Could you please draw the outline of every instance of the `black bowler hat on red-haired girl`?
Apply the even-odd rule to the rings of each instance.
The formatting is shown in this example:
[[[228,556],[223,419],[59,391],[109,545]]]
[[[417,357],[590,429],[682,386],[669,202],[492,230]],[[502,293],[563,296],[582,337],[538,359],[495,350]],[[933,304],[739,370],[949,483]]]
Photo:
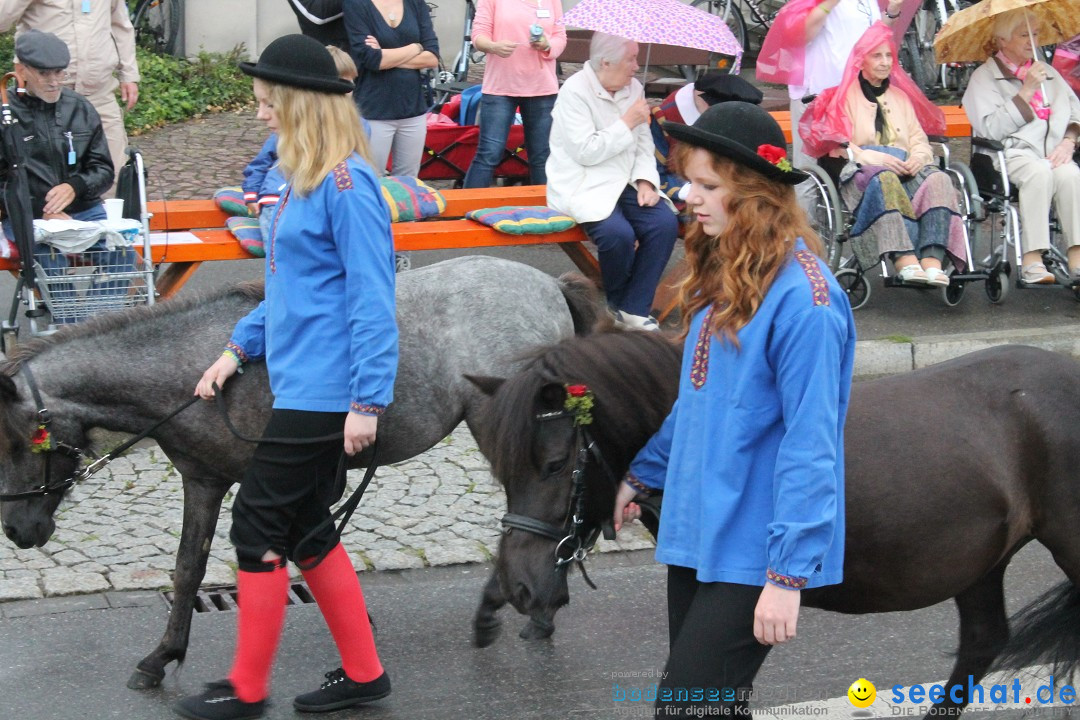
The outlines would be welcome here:
[[[781,183],[795,185],[807,179],[809,174],[793,167],[787,157],[785,137],[776,120],[766,111],[757,105],[743,102],[727,102],[708,107],[692,126],[675,123],[665,123],[664,130],[674,138],[725,157]]]
[[[340,78],[333,58],[324,46],[313,38],[298,34],[292,34],[278,38],[268,45],[255,63],[243,62],[239,64],[241,71],[250,76],[271,82],[323,93],[344,94],[354,91],[354,83]]]

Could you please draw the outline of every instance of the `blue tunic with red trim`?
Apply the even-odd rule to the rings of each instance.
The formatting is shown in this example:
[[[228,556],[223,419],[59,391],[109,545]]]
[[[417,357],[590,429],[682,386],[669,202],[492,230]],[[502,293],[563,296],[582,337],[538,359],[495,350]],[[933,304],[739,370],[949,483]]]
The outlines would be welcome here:
[[[798,588],[834,584],[842,581],[844,546],[844,474],[843,427],[849,398],[855,346],[854,322],[847,297],[822,261],[809,251],[800,239],[749,323],[738,332],[741,349],[701,330],[709,308],[693,316],[683,357],[678,398],[667,420],[632,462],[631,473],[644,485],[665,490],[656,555],[658,562],[697,569],[697,580],[762,586],[767,582]]]
[[[353,412],[379,416],[392,400],[398,360],[398,334],[395,309],[395,265],[391,227],[378,180],[369,164],[355,154],[335,167],[317,188],[304,197],[288,188],[274,211],[275,217],[266,251],[265,300],[237,324],[227,347],[243,360],[266,358],[275,408],[327,412]]]

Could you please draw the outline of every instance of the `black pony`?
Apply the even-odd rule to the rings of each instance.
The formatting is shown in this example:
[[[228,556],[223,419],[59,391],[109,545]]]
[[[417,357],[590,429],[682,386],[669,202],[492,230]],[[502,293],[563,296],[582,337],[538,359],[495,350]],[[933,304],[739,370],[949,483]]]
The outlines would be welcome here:
[[[846,613],[870,613],[920,609],[954,597],[960,614],[960,646],[948,685],[966,685],[969,674],[978,682],[995,660],[1009,669],[1046,659],[1059,663],[1058,677],[1080,661],[1080,483],[1076,479],[1080,450],[1074,431],[1080,422],[1080,364],[1064,356],[1027,347],[1013,346],[985,350],[909,374],[855,384],[846,423],[846,552],[843,584],[802,591],[803,605]],[[585,533],[592,531],[611,516],[615,487],[636,452],[659,426],[676,396],[680,352],[648,333],[625,333],[566,340],[536,355],[526,369],[502,383],[489,378],[479,384],[492,395],[480,426],[479,444],[508,493],[508,512],[560,527],[573,503],[571,473],[578,450],[572,416],[560,422],[547,420],[563,406],[565,384],[587,384],[596,397],[589,437],[599,449],[585,465]],[[555,539],[515,527],[502,538],[495,577],[502,588],[487,588],[476,618],[476,641],[485,645],[495,639],[500,592],[521,613],[550,618],[568,599],[566,573],[555,565]],[[1014,619],[1017,630],[1013,644],[1005,611],[1003,577],[1010,558],[1033,538],[1047,547],[1069,580]],[[933,466],[896,463],[916,441],[923,456],[937,459]],[[946,700],[929,714],[957,714],[967,702],[955,703],[946,692]],[[932,387],[939,402],[915,405]]]

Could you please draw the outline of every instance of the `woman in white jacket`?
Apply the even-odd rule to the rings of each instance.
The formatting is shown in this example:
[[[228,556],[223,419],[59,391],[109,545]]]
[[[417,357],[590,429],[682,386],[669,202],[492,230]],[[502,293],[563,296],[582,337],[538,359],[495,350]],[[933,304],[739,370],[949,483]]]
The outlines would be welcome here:
[[[607,302],[624,326],[653,330],[659,327],[650,316],[653,296],[674,246],[678,225],[671,200],[658,192],[659,180],[648,122],[650,114],[641,83],[633,77],[637,70],[637,42],[597,32],[591,40],[589,62],[562,86],[554,107],[549,156],[546,166],[548,206],[574,218],[596,244]]]

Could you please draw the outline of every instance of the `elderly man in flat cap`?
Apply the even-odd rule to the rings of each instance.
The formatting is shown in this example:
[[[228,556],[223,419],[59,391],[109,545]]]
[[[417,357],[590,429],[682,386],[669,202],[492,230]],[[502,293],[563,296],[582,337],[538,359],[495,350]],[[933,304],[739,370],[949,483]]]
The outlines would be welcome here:
[[[10,108],[18,124],[18,135],[24,143],[23,152],[34,219],[67,219],[94,221],[107,219],[101,196],[113,183],[113,163],[99,116],[87,99],[62,85],[70,57],[67,46],[55,35],[32,30],[17,37],[15,71],[20,87],[15,97],[10,99]],[[34,255],[49,276],[60,274],[67,265],[67,256],[47,245],[36,244]],[[129,248],[105,252],[107,265],[134,267],[135,256]],[[3,207],[3,230],[9,240],[13,240],[7,209]],[[0,150],[0,174],[6,170],[7,160]],[[102,241],[88,249],[101,251],[105,246]]]
[[[23,138],[32,208],[35,219],[65,217],[82,220],[105,219],[101,196],[112,185],[114,168],[98,113],[86,98],[62,86],[70,57],[67,46],[55,35],[32,30],[17,37],[15,73],[22,88],[10,105],[20,127],[19,134]]]
[[[18,37],[32,29],[54,33],[67,45],[73,55],[64,84],[88,98],[101,117],[114,166],[118,170],[125,161],[127,139],[120,108],[115,95],[117,88],[127,109],[131,110],[138,98],[138,83],[140,79],[135,52],[135,33],[129,18],[127,0],[0,0],[0,32],[5,32],[15,25]]]

